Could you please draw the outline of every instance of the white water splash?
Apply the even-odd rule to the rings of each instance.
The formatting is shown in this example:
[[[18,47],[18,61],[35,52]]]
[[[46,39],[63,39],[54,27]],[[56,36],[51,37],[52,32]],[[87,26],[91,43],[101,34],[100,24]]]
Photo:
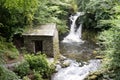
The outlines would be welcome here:
[[[84,65],[83,67],[79,67],[79,63],[72,61],[70,66],[66,68],[62,68],[56,73],[52,76],[52,80],[84,80],[86,76],[88,76],[89,73],[92,72],[96,71],[100,66],[100,62],[101,64],[100,60],[90,60],[88,65]]]
[[[100,65],[101,61],[99,60],[89,60],[88,62],[84,62],[80,63],[82,62],[77,62],[74,60],[69,60],[70,64],[68,67],[64,68],[61,68],[63,67],[59,64],[58,64],[56,69],[57,69],[58,72],[54,73],[51,78],[51,80],[83,80],[87,77],[85,76],[88,76],[90,72],[94,72],[95,71],[99,68],[100,68]],[[76,44],[83,42],[85,41],[82,41],[81,37],[82,33],[81,35],[82,28],[82,24],[79,25],[79,29],[78,27],[76,31],[76,27],[77,27],[75,23],[78,17],[84,14],[82,13],[76,13],[75,15],[70,17],[70,19],[72,22],[70,31],[68,35],[69,36],[66,36],[62,42],[68,44],[73,42],[74,45],[74,42],[79,42]],[[77,48],[73,49],[76,50],[76,49]],[[67,46],[70,47],[72,46]],[[78,53],[80,52],[75,52]],[[80,65],[83,64],[82,66]],[[70,51],[69,53],[71,53]]]
[[[74,42],[83,42],[81,39],[82,25],[83,24],[80,24],[78,29],[76,30],[75,30],[77,26],[76,23],[77,18],[85,13],[81,12],[78,12],[73,16],[71,15],[69,19],[72,21],[72,22],[69,34],[68,33],[68,37],[67,35],[62,42],[67,42],[65,43]]]

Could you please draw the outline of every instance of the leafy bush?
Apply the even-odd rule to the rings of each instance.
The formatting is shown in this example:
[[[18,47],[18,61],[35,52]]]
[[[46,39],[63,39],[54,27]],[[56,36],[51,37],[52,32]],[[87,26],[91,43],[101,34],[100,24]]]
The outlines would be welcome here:
[[[27,61],[23,61],[18,65],[16,66],[15,71],[20,77],[22,77],[28,74],[30,70],[30,68],[28,67],[30,67],[28,62]]]
[[[39,0],[38,7],[38,9],[36,11],[33,22],[35,25],[40,24],[52,23],[56,23],[58,28],[58,31],[61,33],[59,34],[66,32],[67,30],[67,26],[66,26],[68,15],[69,8],[67,4],[62,4],[62,1],[55,1],[55,2],[47,0]]]
[[[50,74],[50,67],[48,63],[45,55],[43,54],[44,55],[40,54],[36,55],[32,54],[27,54],[26,53],[25,58],[28,62],[30,65],[30,69],[33,70],[38,71],[42,76],[43,77],[48,77]]]
[[[5,50],[4,54],[5,52],[7,57],[8,55],[8,58],[14,59],[18,58],[19,53],[15,46],[11,43],[7,43],[6,47],[7,46],[6,52]]]
[[[114,79],[120,78],[119,76],[120,76],[118,72],[118,71],[120,67],[119,63],[120,61],[120,49],[119,51],[120,45],[120,30],[119,26],[120,28],[119,20],[120,19],[116,20],[109,20],[109,24],[110,22],[112,24],[112,28],[106,31],[105,31],[100,35],[100,39],[103,40],[101,43],[105,49],[102,51],[105,55],[104,63],[104,67],[108,69],[106,70],[113,70],[113,72],[109,71],[112,73],[108,75],[115,74],[116,74],[114,77]],[[108,21],[107,22],[108,24]]]
[[[0,50],[0,64],[3,64],[4,62],[4,57],[2,52]]]
[[[13,72],[9,70],[2,65],[0,65],[0,80],[19,80],[18,76]]]
[[[0,31],[1,35],[7,38],[7,41],[11,41],[14,34],[20,33],[22,32],[24,27],[27,25],[31,24],[31,23],[33,19],[34,13],[37,7],[37,1],[39,0],[31,0],[33,1],[25,0],[27,1],[22,0],[18,1],[19,0],[10,0],[12,1],[8,0],[0,0],[0,11],[1,9],[0,14],[0,18],[1,16],[0,21],[0,22],[2,25],[2,27],[0,27]]]
[[[103,66],[102,70],[103,70],[100,74],[100,76],[98,76],[100,80],[107,79],[119,80],[120,78],[119,70],[120,68],[120,37],[120,1],[118,0],[77,0],[79,3],[80,12],[81,11],[85,12],[85,15],[80,17],[83,19],[84,28],[86,28],[90,30],[98,32],[99,30],[100,34],[99,39],[101,48],[101,52],[105,55],[104,58],[103,62]],[[100,77],[101,75],[102,77],[102,78]],[[80,22],[80,19],[79,20]]]
[[[7,56],[9,58],[14,59],[18,57],[19,53],[15,46],[11,43],[6,42],[4,38],[0,36],[0,54],[5,54],[2,56]]]
[[[113,11],[114,9],[115,14],[111,15],[115,18],[107,20],[104,20],[100,23],[104,25],[104,24],[108,24],[112,27],[108,30],[103,31],[99,37],[100,39],[100,44],[104,45],[101,47],[104,47],[104,49],[102,49],[102,53],[103,53],[105,54],[104,63],[103,62],[104,66],[104,70],[105,69],[107,70],[102,74],[106,73],[109,77],[107,78],[111,78],[115,80],[119,80],[120,78],[119,70],[120,68],[120,48],[119,50],[120,46],[120,25],[119,20],[120,22],[120,18],[119,14],[120,16],[120,12],[119,10],[120,4],[117,4],[117,5],[113,7]],[[104,75],[103,76],[104,78]]]
[[[34,80],[43,80],[42,77],[39,72],[34,71]]]
[[[23,80],[31,80],[26,76],[25,77],[24,75]]]
[[[103,25],[99,22],[102,20],[106,20],[114,18],[113,17],[112,15],[114,14],[114,10],[112,8],[114,7],[117,2],[118,1],[110,0],[96,0],[98,1],[94,0],[80,0],[80,1],[78,0],[79,5],[78,3],[78,5],[80,9],[80,11],[85,12],[85,15],[80,17],[79,22],[82,18],[84,28],[85,28],[95,31],[101,31],[109,29],[111,26],[108,25],[110,24]]]

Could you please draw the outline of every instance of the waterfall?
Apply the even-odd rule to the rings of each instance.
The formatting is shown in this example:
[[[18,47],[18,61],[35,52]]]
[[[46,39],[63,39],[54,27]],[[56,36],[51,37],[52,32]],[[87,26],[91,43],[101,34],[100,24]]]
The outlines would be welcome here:
[[[85,13],[81,12],[77,12],[76,14],[72,16],[72,14],[69,19],[73,22],[72,23],[70,27],[70,31],[68,35],[64,38],[62,42],[67,42],[65,43],[74,42],[83,42],[81,38],[82,26],[82,25],[81,23],[77,29],[76,20],[79,19],[77,18]]]
[[[72,21],[72,22],[69,34],[63,39],[62,43],[60,43],[60,49],[61,55],[63,55],[59,60],[57,64],[56,65],[56,73],[55,73],[51,76],[51,80],[84,80],[90,73],[95,71],[99,69],[100,68],[101,60],[97,59],[94,58],[95,55],[94,52],[95,51],[97,47],[96,48],[93,44],[86,41],[87,42],[82,41],[81,37],[82,33],[81,34],[82,29],[82,25],[81,23],[78,27],[76,24],[76,20],[77,20],[79,16],[83,15],[84,13],[79,12],[72,16],[72,14],[69,19]],[[84,44],[81,44],[82,43]]]
[[[85,13],[79,12],[72,16],[72,14],[69,19],[72,21],[72,22],[69,34],[63,39],[62,43],[60,43],[60,49],[61,55],[63,55],[59,60],[57,64],[56,65],[56,72],[51,76],[51,80],[84,80],[90,73],[95,71],[99,69],[100,68],[101,60],[97,59],[94,58],[95,54],[93,52],[96,50],[97,46],[96,48],[93,44],[86,41],[87,42],[82,41],[81,37],[82,33],[81,35],[82,28],[82,24],[81,23],[78,27],[76,24],[76,20],[77,20],[79,16],[83,15]],[[82,43],[84,44],[81,44]]]

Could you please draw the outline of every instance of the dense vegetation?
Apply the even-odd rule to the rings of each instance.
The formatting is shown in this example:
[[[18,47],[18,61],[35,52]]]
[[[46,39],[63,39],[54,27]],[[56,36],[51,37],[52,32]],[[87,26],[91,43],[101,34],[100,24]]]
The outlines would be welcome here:
[[[79,7],[80,11],[86,12],[85,13],[84,17],[83,15],[82,17],[84,21],[83,22],[84,25],[87,29],[97,31],[98,34],[99,32],[99,36],[98,38],[101,49],[101,54],[104,55],[103,65],[102,70],[97,73],[93,73],[99,77],[94,76],[90,77],[89,76],[87,80],[93,80],[93,77],[96,80],[101,80],[105,79],[110,80],[108,79],[119,80],[120,78],[120,73],[119,75],[120,65],[120,49],[119,51],[120,45],[120,22],[119,24],[120,16],[120,1],[118,0],[83,0],[78,0],[79,5],[83,5]]]
[[[31,28],[29,27],[34,27],[38,25],[50,23],[56,23],[57,25],[57,27],[60,33],[61,34],[67,31],[67,23],[68,13],[70,10],[71,6],[67,0],[27,0],[0,0],[0,80],[18,80],[19,78],[23,78],[23,80],[29,80],[29,78],[35,78],[33,79],[36,80],[43,80],[43,78],[49,78],[49,77],[54,70],[54,66],[50,66],[46,60],[46,57],[41,55],[37,56],[33,55],[25,56],[26,59],[18,65],[16,67],[14,71],[14,72],[4,67],[6,61],[11,60],[18,58],[19,54],[19,52],[13,44],[13,39],[16,34],[18,36],[16,37],[21,37],[22,32],[27,31],[25,30]],[[33,76],[33,77],[30,76],[30,74]],[[40,60],[42,62],[39,62]],[[36,66],[33,65],[36,64]],[[38,62],[36,62],[37,60]],[[35,67],[32,67],[33,66]]]
[[[26,54],[25,56],[25,60],[23,60],[20,64],[16,65],[14,72],[22,79],[25,79],[23,78],[27,77],[33,80],[43,80],[43,77],[45,79],[49,79],[51,75],[54,71],[54,66],[50,63],[48,63],[48,62],[45,55],[37,54],[38,55],[30,54]]]
[[[120,45],[120,1],[118,0],[0,0],[0,80],[18,80],[19,78],[23,78],[23,80],[29,80],[29,78],[32,78],[35,80],[43,80],[43,78],[49,77],[54,70],[54,67],[49,65],[48,63],[45,56],[43,55],[26,55],[25,57],[25,61],[22,62],[18,65],[16,67],[14,71],[9,70],[3,66],[5,63],[6,59],[14,59],[18,57],[19,53],[15,46],[12,43],[14,35],[19,34],[18,36],[20,36],[22,32],[31,27],[34,27],[38,25],[49,23],[56,23],[58,29],[60,33],[61,34],[67,31],[67,26],[68,22],[67,21],[69,14],[71,14],[77,11],[80,11],[85,13],[84,15],[79,18],[78,22],[82,21],[83,25],[83,29],[85,29],[90,32],[95,33],[90,36],[90,37],[94,36],[94,35],[98,37],[97,40],[98,41],[101,48],[101,53],[104,57],[103,62],[103,66],[101,70],[97,73],[92,73],[97,75],[97,77],[93,77],[98,80],[108,79],[119,80],[120,78],[120,73],[119,75],[120,67],[120,63],[119,65],[120,59],[120,49],[119,51]],[[88,80],[92,79],[88,77]],[[31,76],[32,73],[32,77]]]

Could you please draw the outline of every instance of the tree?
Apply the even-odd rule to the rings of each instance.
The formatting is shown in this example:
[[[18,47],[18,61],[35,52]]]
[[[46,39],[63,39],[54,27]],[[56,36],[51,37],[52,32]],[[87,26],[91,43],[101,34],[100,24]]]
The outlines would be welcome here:
[[[22,27],[23,28],[26,26],[24,25],[32,24],[32,20],[33,20],[34,13],[37,7],[37,0],[0,0],[0,11],[1,9],[0,14],[0,23],[2,27],[0,27],[0,31],[1,35],[7,38],[7,40],[10,40],[13,35],[14,34],[18,33],[22,31]]]
[[[86,13],[85,14],[83,17],[84,21],[84,25],[87,28],[92,30],[93,29],[97,30],[98,33],[99,31],[99,41],[101,49],[101,52],[104,56],[103,62],[102,64],[103,66],[100,72],[98,72],[98,78],[96,79],[104,80],[102,79],[106,79],[110,80],[108,79],[119,80],[120,78],[120,73],[119,75],[120,67],[120,49],[119,51],[120,45],[120,21],[119,23],[120,19],[120,1],[118,0],[89,0],[85,5],[81,6],[80,5],[80,4],[82,5],[82,3],[81,3],[78,5],[80,6],[80,10]],[[85,3],[86,0],[81,0],[79,1]],[[93,73],[93,75],[95,74],[97,73]],[[87,26],[89,26],[91,27],[87,27]]]

